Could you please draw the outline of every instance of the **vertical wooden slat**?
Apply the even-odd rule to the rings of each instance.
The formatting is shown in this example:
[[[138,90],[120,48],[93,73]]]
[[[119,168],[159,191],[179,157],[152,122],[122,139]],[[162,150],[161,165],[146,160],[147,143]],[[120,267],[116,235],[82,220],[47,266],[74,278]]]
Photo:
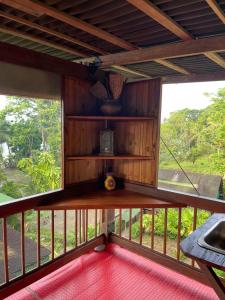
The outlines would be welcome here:
[[[179,262],[180,258],[180,249],[181,233],[181,223],[182,209],[180,208],[178,208],[178,226],[177,241],[177,259]]]
[[[53,261],[54,257],[54,247],[55,249],[54,244],[55,235],[54,228],[54,210],[52,210],[51,213],[51,244],[52,258]]]
[[[165,256],[167,252],[167,224],[168,214],[168,210],[169,209],[165,208],[164,221],[164,237],[163,248],[163,252]]]
[[[85,219],[85,211],[83,208],[82,213],[82,239],[84,243],[85,241],[86,236],[85,231],[86,226]]]
[[[142,245],[142,241],[143,237],[142,238],[143,224],[143,210],[141,207],[140,212],[140,245]]]
[[[122,209],[119,209],[119,236],[121,237],[122,230],[121,226],[122,228]]]
[[[9,280],[8,262],[8,250],[7,233],[7,220],[5,216],[3,219],[3,240],[4,256],[4,268],[5,282],[7,283]]]
[[[97,213],[97,209],[95,209],[95,237],[97,237],[97,218],[98,214]]]
[[[81,224],[81,220],[82,222],[81,217],[81,210],[79,210],[79,240],[81,245],[82,241],[82,236],[81,227],[82,229]]]
[[[155,218],[155,210],[153,207],[152,212],[152,218],[151,233],[151,249],[154,249],[154,232]]]
[[[22,271],[22,275],[26,274],[25,273],[25,234],[24,217],[24,212],[22,212],[21,215],[21,261]]]
[[[67,212],[68,211],[64,210],[64,254],[66,253],[67,247]]]
[[[78,214],[76,209],[75,211],[75,249],[77,247],[78,241]]]
[[[38,209],[37,214],[37,266],[40,267],[41,263],[41,258],[40,247],[41,249],[40,240],[40,212]]]
[[[88,240],[88,209],[86,209],[86,217],[85,215],[86,220],[84,221],[86,221],[85,224],[86,222],[85,229],[86,234],[85,239],[86,243]]]
[[[132,230],[132,210],[130,207],[129,212],[129,240],[131,240]]]
[[[197,209],[195,206],[194,208],[193,223],[193,231],[196,230],[197,218]],[[192,259],[192,266],[193,268],[195,264],[195,260]]]

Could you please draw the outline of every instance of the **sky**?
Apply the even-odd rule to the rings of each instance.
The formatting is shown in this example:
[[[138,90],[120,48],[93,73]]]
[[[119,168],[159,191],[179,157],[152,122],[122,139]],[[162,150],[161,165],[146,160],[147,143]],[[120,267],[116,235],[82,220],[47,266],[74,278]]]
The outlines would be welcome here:
[[[171,112],[182,109],[186,108],[195,109],[201,109],[207,107],[210,103],[210,98],[204,95],[205,92],[210,93],[216,93],[219,88],[225,87],[225,81],[216,81],[214,82],[188,83],[178,84],[164,84],[162,91],[162,109],[161,118],[162,122],[165,118],[168,118]]]

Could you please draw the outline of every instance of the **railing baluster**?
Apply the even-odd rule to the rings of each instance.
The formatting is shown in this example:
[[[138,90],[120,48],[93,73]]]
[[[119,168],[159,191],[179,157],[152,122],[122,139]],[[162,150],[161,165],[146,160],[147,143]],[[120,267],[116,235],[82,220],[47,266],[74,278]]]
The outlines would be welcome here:
[[[122,228],[121,229],[122,226],[122,211],[123,210],[119,209],[119,235],[121,238]]]
[[[164,237],[163,248],[163,252],[165,256],[167,252],[167,226],[168,214],[168,210],[169,209],[165,208],[164,213]]]
[[[131,240],[132,228],[132,210],[130,207],[129,212],[129,240]]]
[[[82,238],[81,225],[81,210],[79,210],[79,235],[80,245],[82,242]]]
[[[24,216],[24,212],[22,212],[21,215],[21,261],[22,271],[22,275],[26,274],[25,273],[25,231]]]
[[[66,253],[67,247],[67,212],[68,211],[64,210],[64,254]]]
[[[85,219],[85,211],[83,208],[82,213],[82,239],[84,243],[85,241],[86,236],[85,231],[85,226],[86,228]]]
[[[140,212],[140,245],[142,245],[142,241],[143,237],[142,238],[143,224],[143,210],[141,207]]]
[[[8,251],[7,234],[7,219],[5,216],[3,219],[3,239],[4,255],[4,266],[5,282],[7,283],[9,281],[9,277],[8,262]]]
[[[85,216],[86,220],[86,224],[85,229],[86,233],[85,240],[87,243],[88,239],[88,209],[86,209],[86,218]]]
[[[75,211],[75,249],[77,247],[78,241],[78,214],[76,209]]]
[[[181,220],[182,212],[182,208],[178,208],[178,228],[177,243],[177,260],[180,261],[180,249],[181,233]]]
[[[54,228],[55,227],[54,224],[54,210],[52,210],[51,213],[51,242],[52,258],[53,261],[54,257],[54,250],[55,246],[54,244],[55,240],[54,242],[55,237],[55,233]]]
[[[193,231],[196,230],[197,218],[197,209],[195,206],[194,208],[193,223]],[[195,264],[195,260],[192,259],[192,266],[193,268]]]
[[[97,209],[95,209],[95,237],[97,237]]]
[[[41,263],[41,256],[40,249],[41,247],[40,242],[41,244],[40,239],[40,210],[38,210],[37,213],[37,266],[40,267]]]
[[[154,232],[155,218],[155,210],[153,207],[152,212],[152,218],[151,233],[151,248],[153,251],[154,247]]]

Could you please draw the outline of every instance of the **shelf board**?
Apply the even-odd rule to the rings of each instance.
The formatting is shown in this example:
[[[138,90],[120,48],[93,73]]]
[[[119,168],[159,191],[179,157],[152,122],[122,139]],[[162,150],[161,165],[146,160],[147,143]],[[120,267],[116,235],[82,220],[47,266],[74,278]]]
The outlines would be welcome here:
[[[155,119],[154,117],[138,116],[94,116],[88,115],[90,116],[67,115],[66,118],[70,120],[82,121],[86,120],[87,121],[102,121],[106,120],[131,121],[147,121]]]
[[[105,209],[128,208],[170,208],[185,207],[186,205],[178,203],[169,202],[138,193],[125,190],[120,190],[110,191],[101,190],[89,193],[78,196],[71,196],[57,201],[53,203],[39,206],[35,209],[40,210],[53,210],[76,209]]]
[[[152,156],[148,156],[130,155],[120,155],[110,156],[92,155],[89,155],[85,156],[67,156],[66,159],[69,160],[152,160],[153,158]]]

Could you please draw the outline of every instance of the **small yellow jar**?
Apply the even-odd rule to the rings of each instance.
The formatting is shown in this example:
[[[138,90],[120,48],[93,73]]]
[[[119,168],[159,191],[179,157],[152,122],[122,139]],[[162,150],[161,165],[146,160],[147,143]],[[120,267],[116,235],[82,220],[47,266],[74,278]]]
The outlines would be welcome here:
[[[106,178],[104,182],[104,187],[105,185],[106,190],[110,191],[115,189],[116,188],[116,184],[115,180],[112,175],[111,173],[107,173],[106,176]]]

